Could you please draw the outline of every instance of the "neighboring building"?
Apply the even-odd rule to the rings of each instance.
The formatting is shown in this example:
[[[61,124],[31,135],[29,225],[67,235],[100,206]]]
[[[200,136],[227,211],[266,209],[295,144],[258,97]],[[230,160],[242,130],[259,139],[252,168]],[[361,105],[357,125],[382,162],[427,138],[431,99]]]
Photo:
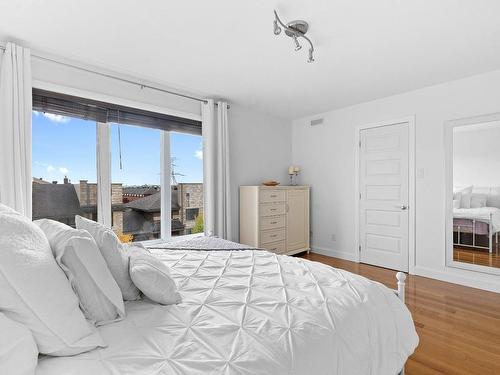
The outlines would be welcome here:
[[[76,190],[74,185],[70,184],[39,183],[38,181],[33,183],[32,188],[32,216],[33,220],[46,218],[58,221],[66,224],[75,227],[75,215],[85,215],[81,207]]]
[[[178,194],[179,214],[179,218],[185,227],[184,234],[190,234],[193,227],[194,227],[196,218],[199,214],[203,215],[203,183],[179,183],[177,186]]]
[[[46,181],[41,178],[39,178],[33,177],[33,184],[50,184],[50,182],[48,181]]]
[[[32,215],[34,220],[44,218],[48,218],[62,222],[74,227],[75,223],[74,216],[79,215],[83,216],[92,220],[97,221],[97,183],[90,183],[86,180],[80,180],[80,184],[71,184],[66,176],[62,184],[58,184],[57,181],[50,183],[40,178],[33,178],[32,189],[33,190],[32,197],[33,204]],[[114,183],[112,186],[112,223],[114,231],[119,234],[123,232],[123,218],[122,187],[122,183]]]
[[[124,195],[126,191],[128,196],[124,196],[124,199],[133,199],[127,203],[124,203],[124,210],[123,223],[124,221],[123,233],[134,235],[134,241],[145,240],[159,238],[161,233],[161,195],[160,188],[156,186],[153,187],[143,186],[141,187],[124,187]],[[171,232],[173,236],[177,236],[186,234],[190,234],[195,222],[196,217],[203,213],[203,183],[182,183],[171,187]]]
[[[156,185],[145,185],[141,186],[129,186],[123,187],[123,203],[128,203],[141,198],[152,195],[160,191],[160,187]]]
[[[84,212],[84,216],[92,220],[97,221],[97,183],[90,183],[86,180],[80,180],[79,184],[75,184],[75,188],[77,192],[81,207]],[[115,233],[119,234],[123,233],[123,188],[121,183],[112,183],[112,227]],[[65,184],[67,179],[65,178]]]
[[[136,199],[133,201],[124,205],[125,209],[124,214],[124,233],[134,235],[134,241],[146,240],[160,238],[161,232],[161,193],[159,191],[151,195]],[[179,210],[177,195],[176,191],[172,190],[171,201],[171,220],[172,235],[178,235],[183,234],[184,227],[179,219],[175,217]]]
[[[112,183],[112,227],[116,234],[132,235],[134,241],[146,240],[160,238],[161,232],[161,192],[158,186],[123,187],[121,183]],[[55,181],[51,183],[40,178],[33,178],[33,220],[47,218],[59,221],[75,227],[74,215],[80,215],[97,222],[97,184],[82,180],[77,184],[71,184],[66,176],[63,184],[59,184]],[[173,236],[190,234],[198,215],[203,215],[203,183],[181,183],[171,187],[171,231]]]

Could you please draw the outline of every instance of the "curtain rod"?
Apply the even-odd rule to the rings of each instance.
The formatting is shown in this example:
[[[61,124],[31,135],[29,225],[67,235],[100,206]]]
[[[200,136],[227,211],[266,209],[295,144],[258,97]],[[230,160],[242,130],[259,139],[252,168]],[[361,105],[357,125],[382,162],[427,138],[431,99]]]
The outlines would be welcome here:
[[[109,74],[100,72],[68,63],[38,55],[32,53],[31,56],[43,60],[55,63],[61,65],[73,68],[112,79],[135,85],[140,86],[142,90],[142,88],[148,88],[157,91],[163,92],[169,94],[178,96],[197,101],[207,104],[209,102],[205,99],[175,92],[131,80],[119,77]],[[0,50],[6,51],[6,47],[0,44]]]

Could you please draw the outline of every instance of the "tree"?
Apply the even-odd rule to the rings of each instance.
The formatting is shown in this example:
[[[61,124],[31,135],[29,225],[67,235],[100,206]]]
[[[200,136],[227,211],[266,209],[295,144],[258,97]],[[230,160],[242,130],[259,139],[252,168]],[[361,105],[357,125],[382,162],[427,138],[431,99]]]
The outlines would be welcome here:
[[[204,223],[203,214],[200,214],[196,217],[194,226],[192,229],[192,233],[203,233],[204,231]]]
[[[122,232],[121,232],[117,234],[117,235],[119,239],[122,243],[129,243],[133,241],[133,237],[135,237],[131,234],[125,234]]]

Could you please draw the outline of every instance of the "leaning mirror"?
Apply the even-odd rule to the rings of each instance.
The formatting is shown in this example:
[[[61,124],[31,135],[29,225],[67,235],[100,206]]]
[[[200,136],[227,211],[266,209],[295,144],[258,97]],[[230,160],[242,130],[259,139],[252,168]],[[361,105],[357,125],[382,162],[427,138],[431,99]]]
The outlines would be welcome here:
[[[500,274],[500,151],[500,114],[489,115],[450,121],[445,124],[446,159],[446,211],[447,265],[467,269],[491,273]]]

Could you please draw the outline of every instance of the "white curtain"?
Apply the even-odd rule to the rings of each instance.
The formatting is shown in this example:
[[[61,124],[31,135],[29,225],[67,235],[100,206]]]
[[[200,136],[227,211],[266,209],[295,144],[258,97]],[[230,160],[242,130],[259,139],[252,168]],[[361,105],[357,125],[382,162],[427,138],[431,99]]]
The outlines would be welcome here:
[[[210,236],[214,235],[229,240],[233,239],[230,200],[229,140],[228,118],[227,116],[228,106],[226,102],[221,101],[217,102],[217,114],[215,114],[214,107],[214,101],[210,98],[206,103],[202,103],[203,162],[204,168],[204,220],[205,234]]]
[[[0,70],[0,202],[11,207],[30,218],[32,214],[31,203],[32,199],[31,144],[32,88],[31,77],[31,62],[29,50],[9,42],[3,55]]]

